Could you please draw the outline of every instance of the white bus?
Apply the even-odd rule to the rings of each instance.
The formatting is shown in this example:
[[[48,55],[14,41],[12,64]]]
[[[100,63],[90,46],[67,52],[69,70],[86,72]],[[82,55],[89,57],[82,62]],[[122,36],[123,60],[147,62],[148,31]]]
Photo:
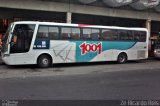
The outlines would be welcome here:
[[[32,64],[36,64],[40,67],[47,67],[54,63],[73,63],[84,62],[107,61],[117,61],[120,63],[124,63],[128,60],[135,60],[144,59],[148,58],[148,43],[149,35],[147,29],[143,28],[129,28],[125,27],[103,26],[90,25],[76,24],[57,23],[49,22],[25,21],[21,21],[19,22],[15,22],[11,24],[6,33],[3,39],[2,54],[2,58],[3,62],[9,65],[19,65]]]

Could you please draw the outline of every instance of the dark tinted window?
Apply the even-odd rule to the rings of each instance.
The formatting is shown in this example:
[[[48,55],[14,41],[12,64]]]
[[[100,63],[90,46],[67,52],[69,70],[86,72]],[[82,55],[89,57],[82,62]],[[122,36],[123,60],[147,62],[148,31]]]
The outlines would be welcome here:
[[[119,40],[128,40],[128,38],[127,31],[125,30],[120,30],[118,31],[119,33]]]
[[[35,25],[29,24],[17,24],[14,29],[12,38],[11,39],[12,44],[11,42],[10,52],[13,53],[20,53],[27,52],[29,51],[32,39],[35,27]]]
[[[83,29],[82,39],[91,39],[91,36],[90,38],[91,34],[91,29]]]
[[[102,40],[112,40],[112,31],[109,29],[103,29],[102,32]]]
[[[80,28],[74,28],[62,27],[61,30],[61,38],[64,39],[80,39]]]
[[[91,39],[94,40],[99,40],[100,38],[100,30],[98,29],[91,29]]]
[[[80,39],[80,28],[71,28],[71,39],[76,39],[74,40],[79,39]]]
[[[57,27],[49,27],[49,38],[53,40],[55,40],[59,39],[59,28]]]
[[[141,32],[141,36],[140,41],[145,42],[146,40],[146,32],[142,31],[144,32]]]
[[[40,38],[45,39],[43,38],[47,39],[45,38],[53,40],[56,39],[54,40],[59,39],[59,31],[58,27],[52,26],[39,26],[39,28],[37,34],[37,38]]]
[[[48,26],[39,26],[39,28],[37,34],[37,38],[49,38],[49,34],[48,33],[49,29]]]
[[[146,32],[144,31],[134,31],[134,40],[136,41],[145,42],[146,40]]]
[[[117,30],[112,30],[112,40],[119,40],[119,38]]]
[[[70,39],[71,37],[71,28],[61,28],[61,38],[64,39]]]
[[[129,40],[133,41],[134,40],[134,36],[133,31],[127,31],[128,36],[128,40]]]
[[[123,40],[132,41],[133,39],[133,32],[128,30],[119,30],[119,40]]]
[[[82,36],[82,40],[83,39],[89,40],[87,39],[94,40],[99,40],[100,38],[100,30],[98,29],[85,28],[81,29],[83,30]]]

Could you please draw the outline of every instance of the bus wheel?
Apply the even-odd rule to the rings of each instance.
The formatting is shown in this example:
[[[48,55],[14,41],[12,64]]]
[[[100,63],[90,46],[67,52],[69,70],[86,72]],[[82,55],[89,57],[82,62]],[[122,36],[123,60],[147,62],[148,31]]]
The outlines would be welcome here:
[[[43,55],[39,57],[37,61],[37,63],[38,67],[42,68],[46,68],[50,66],[51,65],[51,61],[50,57],[46,55]]]
[[[120,53],[118,56],[118,60],[117,58],[118,63],[122,64],[126,62],[127,60],[127,55],[124,53]]]

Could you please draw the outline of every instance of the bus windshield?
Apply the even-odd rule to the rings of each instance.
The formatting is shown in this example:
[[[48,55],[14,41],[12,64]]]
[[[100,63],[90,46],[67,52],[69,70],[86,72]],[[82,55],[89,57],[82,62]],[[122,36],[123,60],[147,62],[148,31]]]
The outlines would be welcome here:
[[[14,28],[13,33],[11,38],[10,53],[22,53],[27,52],[29,51],[32,39],[35,27],[35,25],[31,24],[16,24]]]
[[[12,23],[8,28],[3,38],[2,39],[2,52],[6,52],[8,49],[8,45],[9,35],[12,29],[13,25]]]

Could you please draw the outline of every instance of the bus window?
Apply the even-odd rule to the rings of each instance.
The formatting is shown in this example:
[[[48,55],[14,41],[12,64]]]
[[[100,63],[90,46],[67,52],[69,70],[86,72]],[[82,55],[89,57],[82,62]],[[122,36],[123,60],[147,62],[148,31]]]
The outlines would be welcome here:
[[[39,26],[38,33],[37,34],[37,38],[48,38],[49,37],[48,34],[48,26]]]
[[[105,29],[103,30],[102,31],[102,40],[112,40],[112,34],[111,30],[107,29],[109,30]]]
[[[51,27],[53,26],[49,26],[49,37],[51,40],[55,40],[59,39],[59,28],[57,27],[53,27],[55,26]]]
[[[80,39],[80,28],[71,28],[71,39],[76,39],[74,40],[79,39]]]
[[[114,30],[113,28],[112,33],[112,40],[119,40],[119,38],[117,30]]]
[[[141,31],[141,34],[140,41],[145,42],[146,42],[146,32],[142,31],[144,32]]]
[[[128,40],[133,41],[133,31],[128,31],[127,30]]]
[[[133,39],[133,32],[132,31],[124,30],[120,30],[118,31],[119,33],[119,39],[122,40],[132,41]]]
[[[118,31],[119,35],[119,40],[128,40],[128,35],[126,30],[120,30]]]
[[[71,38],[71,28],[63,27],[61,29],[61,39],[65,39],[66,40]]]
[[[22,24],[17,24],[14,29],[13,34],[11,40],[10,54],[11,53],[19,53],[28,52],[31,44],[32,39],[35,26],[36,25]]]
[[[144,42],[146,41],[146,32],[142,31],[134,31],[134,39],[135,41]]]
[[[82,39],[86,39],[86,40],[90,39],[91,33],[91,29],[87,28],[83,28],[82,31],[83,29],[82,38]]]
[[[136,41],[140,41],[140,32],[138,31],[134,31],[134,40]]]
[[[92,29],[91,32],[91,39],[94,40],[99,40],[100,36],[100,30],[98,29]]]

